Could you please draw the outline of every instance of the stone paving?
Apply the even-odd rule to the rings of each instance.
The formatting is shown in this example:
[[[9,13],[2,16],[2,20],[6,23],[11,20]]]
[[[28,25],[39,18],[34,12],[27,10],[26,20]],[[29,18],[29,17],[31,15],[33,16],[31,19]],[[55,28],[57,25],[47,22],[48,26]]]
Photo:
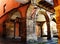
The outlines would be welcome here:
[[[32,41],[34,40],[29,41],[29,43],[27,44],[58,44],[58,39],[56,38],[51,39],[53,40],[48,40],[40,38],[39,37],[38,41]]]
[[[19,41],[21,40],[10,39],[6,39],[0,38],[0,44],[24,44]]]
[[[53,40],[46,40],[45,38],[41,39],[43,38],[39,38],[38,41],[31,40],[27,42],[29,43],[26,43],[27,44],[58,44],[58,39],[56,38],[51,39]],[[0,44],[26,44],[20,42],[20,40],[16,39],[18,40],[12,39],[4,39],[0,38]]]

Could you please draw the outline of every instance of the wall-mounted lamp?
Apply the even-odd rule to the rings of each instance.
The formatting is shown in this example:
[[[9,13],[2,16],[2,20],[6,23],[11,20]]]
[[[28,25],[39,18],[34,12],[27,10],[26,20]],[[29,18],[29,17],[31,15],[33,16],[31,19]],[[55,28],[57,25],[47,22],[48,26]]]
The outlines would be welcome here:
[[[31,0],[15,0],[18,2],[24,4],[30,1]]]

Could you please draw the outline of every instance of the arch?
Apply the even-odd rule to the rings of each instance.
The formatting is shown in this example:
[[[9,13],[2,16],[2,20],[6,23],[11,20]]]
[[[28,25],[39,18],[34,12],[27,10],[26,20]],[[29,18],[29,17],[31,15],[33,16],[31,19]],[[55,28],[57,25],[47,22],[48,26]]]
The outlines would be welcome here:
[[[20,12],[21,16],[21,22],[20,26],[22,23],[22,27],[18,27],[21,28],[21,33],[22,31],[21,37],[21,41],[24,43],[26,43],[26,16],[27,10],[30,4],[31,3],[29,3],[25,5],[16,9]]]
[[[19,20],[18,23],[19,23],[19,21],[22,21],[20,19],[21,18],[21,15],[20,12],[17,9],[13,10],[8,13],[8,18],[3,22],[3,36],[5,38],[5,37],[11,37],[12,36],[12,37],[15,37],[15,32],[17,32],[17,31],[19,32],[19,34],[18,33],[16,33],[17,35],[20,35],[20,31],[18,31],[19,30],[20,30],[19,27],[18,28],[17,31],[15,31],[16,29],[15,29],[16,22],[15,22],[16,18],[18,18],[18,20]],[[11,32],[12,30],[13,32]],[[9,33],[7,34],[7,33]],[[11,34],[11,33],[13,33]],[[11,24],[11,25],[10,25]],[[19,24],[20,25],[20,24]],[[12,26],[12,27],[11,27]],[[8,30],[9,30],[9,31]],[[11,32],[11,33],[10,33]],[[9,34],[9,35],[8,35]],[[13,34],[13,35],[12,35]],[[10,35],[11,35],[11,36]]]
[[[42,13],[45,17],[47,24],[46,22],[47,26],[47,39],[51,39],[50,27],[50,21],[48,16],[46,12],[45,11],[41,11],[41,15]],[[29,17],[27,14],[28,20],[30,15],[31,16],[30,13],[31,15],[31,11],[35,8],[33,7],[35,6],[31,5],[30,6],[29,12],[26,13],[29,13]]]
[[[41,15],[42,13],[45,17],[47,26],[47,39],[51,39],[51,35],[50,28],[50,21],[48,16],[46,12],[45,11],[41,11]]]

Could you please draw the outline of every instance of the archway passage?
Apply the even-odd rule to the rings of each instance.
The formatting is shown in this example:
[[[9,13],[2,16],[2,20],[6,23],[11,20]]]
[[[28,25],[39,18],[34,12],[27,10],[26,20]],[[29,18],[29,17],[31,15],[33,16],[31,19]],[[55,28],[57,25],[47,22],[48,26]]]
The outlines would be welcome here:
[[[8,17],[6,21],[4,21],[3,26],[3,37],[7,36],[5,37],[7,38],[14,38],[12,37],[17,38],[18,38],[20,34],[21,29],[19,29],[21,20],[20,21],[21,16],[17,9],[14,10],[8,13]]]
[[[21,7],[20,7],[16,9],[18,11],[20,12],[18,14],[20,13],[20,15],[18,15],[16,14],[16,16],[14,15],[9,16],[12,20],[13,23],[12,24],[13,24],[13,28],[16,27],[15,25],[16,24],[16,21],[14,22],[14,20],[15,20],[16,16],[18,17],[18,21],[21,22],[18,24],[19,26],[17,26],[17,28],[21,29],[21,30],[19,30],[19,35],[17,31],[17,35],[16,34],[14,29],[14,33],[15,33],[14,36],[18,36],[18,35],[21,36],[21,41],[22,43],[26,43],[26,37],[27,35],[26,35],[26,12],[27,12],[28,7],[29,7],[30,3],[27,4]],[[5,32],[3,32],[5,34],[4,36],[7,34]],[[14,11],[10,13],[13,14]],[[6,29],[6,25],[4,25],[5,26],[5,29]],[[6,31],[6,30],[3,30]],[[14,16],[12,17],[12,16]],[[13,18],[13,17],[15,17]],[[5,23],[5,22],[4,23]],[[18,23],[18,22],[17,22]],[[16,29],[16,28],[15,28]],[[9,33],[9,32],[8,32]]]
[[[40,7],[37,7],[38,8],[33,15],[32,13],[34,9],[34,5],[30,5],[30,7],[28,8],[28,12],[27,12],[27,27],[29,28],[27,30],[28,32],[27,32],[27,35],[29,33],[29,29],[31,31],[32,30],[33,34],[36,31],[37,33],[40,33],[35,30],[36,28],[35,29],[33,27],[36,26],[36,25],[33,26],[34,23],[32,23],[33,22],[33,20],[31,20],[32,18],[31,17],[33,16],[34,19],[34,16],[37,17],[38,15],[36,15],[36,12],[37,12],[37,14],[39,13],[37,11],[39,10],[40,12],[39,14],[43,14],[44,18],[41,17],[40,19],[47,19],[45,21],[42,20],[43,22],[40,21],[38,23],[39,26],[41,26],[41,32],[40,32],[42,37],[43,32],[42,32],[42,26],[43,26],[44,22],[46,22],[47,25],[47,39],[51,39],[51,33],[50,33],[50,21],[48,16],[47,13],[45,11],[42,11],[40,10]],[[31,12],[32,11],[32,12]],[[31,14],[32,14],[32,15]],[[36,15],[36,16],[35,16]],[[36,21],[35,21],[36,22]],[[34,31],[33,31],[34,30]],[[28,35],[27,36],[28,36]]]
[[[43,30],[42,27],[45,22],[46,22],[47,28],[47,39],[50,40],[51,39],[51,35],[50,26],[50,20],[46,12],[46,11],[41,10],[40,13],[40,14],[44,15],[46,20],[44,22],[43,19],[41,23],[40,21],[41,29],[41,30]],[[43,33],[42,32],[42,31],[41,32],[42,33],[41,35],[41,37]],[[41,18],[40,17],[40,19],[41,19]]]

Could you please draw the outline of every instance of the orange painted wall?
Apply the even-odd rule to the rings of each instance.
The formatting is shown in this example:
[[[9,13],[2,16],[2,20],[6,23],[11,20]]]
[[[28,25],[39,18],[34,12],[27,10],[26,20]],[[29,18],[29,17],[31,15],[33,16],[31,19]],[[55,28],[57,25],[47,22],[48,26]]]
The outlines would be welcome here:
[[[0,17],[6,13],[7,12],[14,8],[17,8],[20,4],[14,0],[0,0]],[[6,3],[5,9],[5,13],[3,13],[4,9],[3,8],[5,7],[3,7]]]
[[[3,22],[8,18],[8,14],[7,14],[1,18],[0,19],[0,37],[2,35],[3,29]]]
[[[8,15],[6,14],[5,13],[6,13],[11,10],[18,7],[21,4],[17,2],[15,0],[0,0],[0,36],[2,33],[3,32],[3,28],[2,25],[4,21],[7,19]],[[5,13],[2,12],[4,11],[3,7],[4,8],[3,6],[6,4],[6,7],[5,7]],[[1,17],[2,15],[3,17]],[[5,14],[5,15],[4,14]],[[4,15],[4,16],[3,16]]]
[[[60,5],[60,0],[53,0],[54,2],[54,6],[56,6]]]
[[[12,9],[17,8],[21,4],[17,2],[15,0],[0,0],[0,35],[2,35],[2,32],[3,32],[3,26],[2,25],[3,23],[7,18],[8,17],[8,14],[5,14],[5,13],[7,13],[8,11],[12,10]],[[22,17],[24,17],[25,18],[26,17],[26,11],[29,4],[25,6],[18,8],[18,10],[22,14]],[[6,4],[6,7],[5,7],[5,13],[2,12],[4,11],[3,9],[4,4]],[[2,15],[3,17],[1,17]],[[4,14],[5,14],[5,15]],[[4,15],[4,16],[3,16]]]
[[[26,12],[28,11],[26,11],[28,8],[29,3],[28,5],[27,3],[27,5],[22,7],[18,8],[18,10],[21,14],[22,18],[25,18],[26,16]]]
[[[58,44],[60,44],[60,0],[54,0],[55,5],[54,10],[55,8],[56,20],[58,33]],[[56,4],[57,4],[57,5],[56,6]]]

